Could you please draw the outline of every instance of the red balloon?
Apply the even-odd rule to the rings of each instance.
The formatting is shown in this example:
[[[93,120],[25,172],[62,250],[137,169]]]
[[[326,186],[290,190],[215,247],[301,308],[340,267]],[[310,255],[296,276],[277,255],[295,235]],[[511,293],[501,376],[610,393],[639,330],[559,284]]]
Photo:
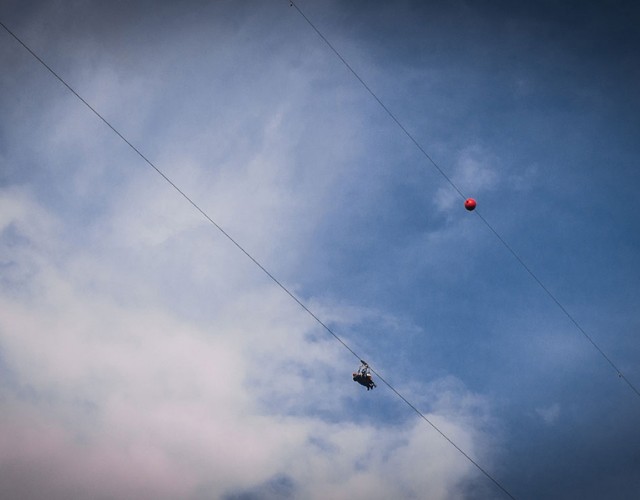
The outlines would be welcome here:
[[[471,198],[468,198],[465,202],[464,204],[465,208],[469,211],[473,211],[476,207],[476,203],[475,199]]]

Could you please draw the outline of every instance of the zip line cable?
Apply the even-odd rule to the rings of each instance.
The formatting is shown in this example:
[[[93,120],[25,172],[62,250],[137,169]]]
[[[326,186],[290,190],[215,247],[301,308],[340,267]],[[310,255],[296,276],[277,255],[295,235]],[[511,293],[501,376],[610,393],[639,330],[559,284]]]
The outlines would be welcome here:
[[[298,12],[311,27],[354,76],[394,122],[420,151],[433,165],[442,176],[458,193],[464,200],[465,197],[458,187],[453,182],[450,178],[431,157],[421,145],[396,117],[391,111],[378,97],[359,75],[332,44],[328,40],[311,21],[299,8],[293,1],[290,1],[290,6],[294,7]]]
[[[59,81],[90,110],[110,129],[153,169],[175,190],[204,217],[213,225],[230,241],[256,265],[276,284],[295,301],[322,326],[330,333],[359,360],[361,358],[345,343],[303,303],[250,254],[226,231],[219,225],[167,176],[137,148],[128,140],[82,97],[61,77],[5,25],[0,20],[0,25],[34,57]]]
[[[487,221],[479,212],[478,215],[481,219],[507,249],[511,253],[538,284],[549,296],[576,327],[610,365],[617,373],[619,378],[623,379],[639,397],[640,394],[636,388],[620,371],[614,363],[587,333],[581,326],[544,284],[533,272],[530,268],[519,256],[513,249]]]
[[[294,1],[289,0],[290,6],[295,8],[300,15],[322,40],[327,46],[339,59],[393,121],[458,194],[463,200],[467,198],[454,182],[432,158],[415,138],[359,75],[340,53],[306,15],[302,11]],[[586,332],[573,316],[544,284],[518,254],[481,214],[476,208],[475,213],[502,244],[515,258],[542,289],[568,318],[608,363],[613,368],[620,379],[624,380],[635,394],[640,398],[640,392],[611,359]]]
[[[515,500],[515,498],[505,487],[486,471],[442,431],[417,408],[400,393],[376,371],[373,368],[369,367],[370,371],[374,373],[378,378],[382,382],[414,411],[436,431],[459,452],[485,476],[489,479],[503,492],[511,499]]]
[[[348,345],[325,323],[315,314],[295,295],[246,250],[226,231],[219,225],[194,201],[136,147],[128,140],[122,134],[79,94],[41,58],[0,20],[0,26],[25,49],[114,133],[123,141],[193,207],[209,222],[217,229],[247,257],[282,290],[291,298],[321,326],[355,357],[361,361],[360,356]],[[393,392],[404,402],[421,418],[433,428],[483,474],[489,479],[511,499],[515,500],[514,496],[474,460],[397,390],[378,373],[374,369],[370,368],[373,373]],[[446,177],[445,172],[440,172]]]

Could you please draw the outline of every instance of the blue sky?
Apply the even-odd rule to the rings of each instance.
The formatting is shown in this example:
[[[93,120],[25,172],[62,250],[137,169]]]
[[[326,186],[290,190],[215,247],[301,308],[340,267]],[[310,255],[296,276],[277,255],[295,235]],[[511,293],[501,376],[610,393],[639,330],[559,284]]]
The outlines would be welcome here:
[[[129,140],[356,351],[517,498],[633,499],[640,487],[640,400],[474,213],[466,212],[458,195],[287,1],[253,2],[3,2],[0,18]],[[162,498],[501,498],[501,491],[382,384],[370,393],[350,380],[358,361],[273,283],[3,30],[0,34],[0,405],[0,492],[24,498],[117,497]],[[481,213],[636,387],[640,386],[638,221],[640,109],[639,9],[631,2],[533,2],[300,2],[296,3],[467,197],[475,196]]]

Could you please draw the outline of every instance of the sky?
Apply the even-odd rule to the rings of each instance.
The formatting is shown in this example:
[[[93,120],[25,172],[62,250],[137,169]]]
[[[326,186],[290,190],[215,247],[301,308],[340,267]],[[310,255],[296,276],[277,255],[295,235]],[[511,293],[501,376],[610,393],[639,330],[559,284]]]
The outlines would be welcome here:
[[[202,210],[353,350],[346,349],[2,28],[0,36],[0,496],[8,498],[370,499],[411,498],[485,500],[508,496],[383,383],[371,392],[350,380],[361,358],[516,499],[635,499],[640,488],[640,399],[587,339],[587,334],[635,387],[640,387],[640,225],[637,214],[640,185],[640,7],[634,2],[451,2],[304,0],[220,1],[3,1],[0,19]],[[300,9],[458,189],[458,193],[305,20]],[[533,277],[484,223],[480,214],[531,271]],[[476,213],[463,209],[466,196],[478,200]],[[539,280],[567,313],[535,281]]]

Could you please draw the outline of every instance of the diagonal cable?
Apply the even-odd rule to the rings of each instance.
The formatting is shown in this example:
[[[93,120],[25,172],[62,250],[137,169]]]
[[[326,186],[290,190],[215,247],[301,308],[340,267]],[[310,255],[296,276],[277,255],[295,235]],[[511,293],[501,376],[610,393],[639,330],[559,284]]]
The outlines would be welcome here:
[[[306,15],[302,11],[294,1],[290,0],[290,6],[294,7],[300,15],[360,83],[393,121],[458,194],[464,199],[466,198],[462,192],[454,182],[432,158],[415,138],[359,75],[340,53]],[[632,391],[640,398],[640,390],[628,379],[611,359],[586,332],[576,319],[562,304],[559,300],[544,284],[524,261],[506,241],[476,209],[476,213],[487,227],[498,239],[507,250],[511,253],[527,272],[584,336],[608,363],[620,378],[625,381]]]

